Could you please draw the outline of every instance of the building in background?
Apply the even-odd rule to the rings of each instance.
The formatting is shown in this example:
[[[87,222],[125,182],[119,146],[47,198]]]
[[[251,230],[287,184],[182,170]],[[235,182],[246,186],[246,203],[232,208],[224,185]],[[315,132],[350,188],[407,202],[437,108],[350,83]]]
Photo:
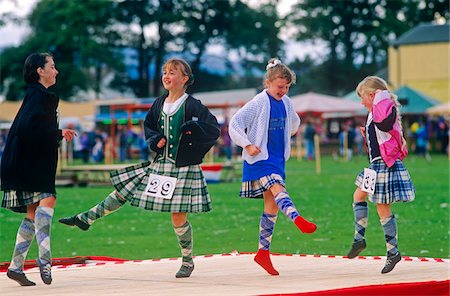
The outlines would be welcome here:
[[[392,43],[388,50],[388,75],[390,83],[394,89],[398,89],[403,86],[408,86],[442,102],[449,102],[450,92],[450,24],[447,23],[443,25],[431,24],[422,24],[413,28],[402,35]]]

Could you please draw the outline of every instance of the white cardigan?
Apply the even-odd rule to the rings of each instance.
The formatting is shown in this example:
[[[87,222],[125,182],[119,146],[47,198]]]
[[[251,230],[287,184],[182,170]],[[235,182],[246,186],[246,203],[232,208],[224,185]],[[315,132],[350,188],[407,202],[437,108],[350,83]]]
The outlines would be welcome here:
[[[231,119],[229,125],[229,133],[232,140],[240,147],[244,148],[248,145],[253,144],[261,149],[261,153],[251,157],[244,149],[242,153],[242,158],[250,164],[261,160],[265,160],[269,157],[267,148],[270,113],[270,99],[265,89],[262,92],[258,94],[250,101],[243,106]],[[294,109],[291,101],[289,97],[285,95],[282,98],[286,111],[287,117],[285,129],[285,149],[284,151],[285,161],[289,160],[290,152],[290,141],[291,135],[295,134],[300,125],[300,119]]]

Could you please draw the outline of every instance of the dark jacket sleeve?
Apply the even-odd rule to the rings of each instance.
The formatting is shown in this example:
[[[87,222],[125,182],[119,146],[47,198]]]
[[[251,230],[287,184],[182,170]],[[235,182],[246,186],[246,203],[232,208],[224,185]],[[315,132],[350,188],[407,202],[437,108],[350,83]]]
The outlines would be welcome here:
[[[161,108],[164,101],[164,97],[159,97],[153,104],[146,116],[144,123],[144,128],[146,141],[150,149],[158,154],[162,154],[165,148],[158,148],[157,144],[162,138],[166,137],[158,131],[157,128],[157,124],[159,119]]]
[[[374,123],[377,127],[379,129],[384,132],[388,132],[388,131],[392,130],[396,120],[397,116],[397,114],[395,106],[393,106],[391,112],[383,121],[379,122],[380,123],[374,122]]]
[[[216,142],[220,135],[220,127],[215,116],[211,113],[207,107],[202,104],[199,100],[189,97],[186,107],[186,118],[185,122],[181,127],[181,131],[182,133],[176,162],[176,166],[179,167],[189,165],[199,164],[202,162],[205,155]]]

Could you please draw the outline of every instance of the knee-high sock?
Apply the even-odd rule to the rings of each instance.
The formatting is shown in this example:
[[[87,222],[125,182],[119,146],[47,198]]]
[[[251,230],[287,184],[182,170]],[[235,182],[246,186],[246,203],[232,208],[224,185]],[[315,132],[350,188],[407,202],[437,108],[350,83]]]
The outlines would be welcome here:
[[[390,217],[379,220],[383,228],[385,236],[387,252],[387,256],[393,256],[397,254],[398,252],[397,243],[398,239],[397,224],[394,215]]]
[[[122,207],[126,202],[125,200],[121,199],[118,195],[116,191],[111,192],[104,200],[89,210],[85,212],[81,213],[77,215],[78,219],[90,225],[91,225],[98,219],[102,217],[110,214]]]
[[[22,221],[17,233],[16,241],[13,255],[9,269],[16,272],[22,272],[23,270],[24,264],[28,251],[33,240],[35,235],[35,228],[34,221],[30,219],[25,217]]]
[[[359,241],[364,239],[368,221],[368,207],[367,202],[355,202],[357,203],[353,203],[354,217],[355,231],[354,238],[354,242]]]
[[[275,195],[274,200],[275,198],[275,202],[281,211],[289,218],[293,221],[299,216],[300,216],[291,199],[286,191],[282,191]]]
[[[193,243],[192,228],[188,220],[182,226],[178,227],[174,227],[174,230],[177,236],[179,243],[182,255],[183,264],[189,265],[193,265],[192,252]]]
[[[277,217],[277,214],[274,215],[263,212],[261,216],[260,225],[260,233],[259,246],[258,248],[262,250],[269,250],[272,238],[273,232]]]
[[[42,264],[51,263],[51,249],[50,238],[51,226],[54,209],[49,207],[42,206],[38,206],[35,213],[36,237],[39,251],[39,259]]]

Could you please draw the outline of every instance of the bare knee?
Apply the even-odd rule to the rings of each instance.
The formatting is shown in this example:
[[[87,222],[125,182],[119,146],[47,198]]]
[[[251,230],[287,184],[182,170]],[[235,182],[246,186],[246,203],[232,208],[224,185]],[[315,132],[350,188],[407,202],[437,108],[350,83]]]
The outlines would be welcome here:
[[[277,214],[278,210],[278,207],[275,202],[273,194],[272,195],[271,191],[266,191],[263,193],[264,203],[264,212],[268,214],[274,215]]]
[[[187,213],[172,213],[172,223],[174,227],[179,227],[186,223],[187,219]]]
[[[392,215],[390,204],[377,204],[377,211],[380,218],[381,219],[383,219],[391,217]]]
[[[117,197],[124,201],[126,201],[125,197],[117,191],[115,190],[114,192]]]
[[[362,191],[358,186],[354,192],[353,196],[353,200],[355,203],[359,202],[363,202],[366,201],[367,195],[367,193],[363,191]]]
[[[277,184],[272,185],[269,190],[273,196],[275,196],[279,193],[285,191],[286,191],[285,186],[284,188],[281,184],[275,183]]]

